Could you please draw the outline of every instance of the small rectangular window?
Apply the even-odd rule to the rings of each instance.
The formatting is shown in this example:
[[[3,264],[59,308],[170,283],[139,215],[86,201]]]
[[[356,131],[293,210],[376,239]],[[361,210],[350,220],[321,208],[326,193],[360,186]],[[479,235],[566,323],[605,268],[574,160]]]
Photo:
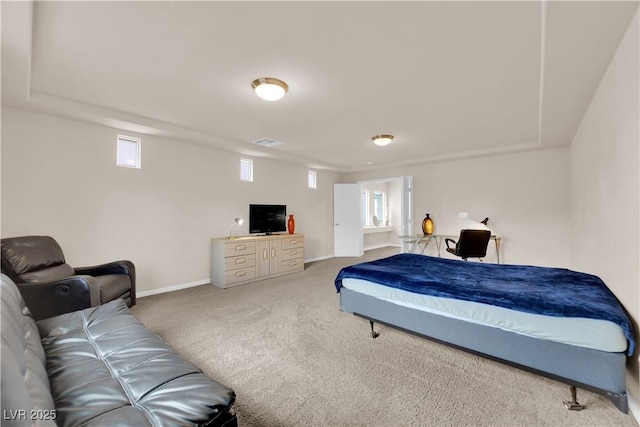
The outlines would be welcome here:
[[[308,187],[314,189],[316,189],[316,179],[317,179],[316,175],[316,171],[312,170],[309,170],[308,173]]]
[[[141,168],[141,139],[133,137],[118,135],[117,138],[117,166],[135,168]]]
[[[240,178],[242,181],[253,182],[253,161],[249,159],[240,159]]]
[[[378,191],[373,191],[373,214],[376,218],[372,220],[376,226],[383,222],[385,219],[386,214],[385,203],[385,193]]]

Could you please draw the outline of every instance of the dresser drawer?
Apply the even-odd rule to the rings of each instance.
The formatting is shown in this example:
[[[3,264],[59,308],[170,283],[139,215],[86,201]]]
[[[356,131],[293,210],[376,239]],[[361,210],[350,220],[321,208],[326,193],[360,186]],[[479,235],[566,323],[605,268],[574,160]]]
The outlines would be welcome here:
[[[297,248],[304,248],[304,237],[289,237],[291,238],[286,238],[282,239],[282,245],[281,247],[283,250]]]
[[[227,271],[240,269],[242,268],[255,267],[256,263],[256,254],[251,254],[249,255],[242,255],[230,257],[225,258],[224,270]]]
[[[224,281],[225,285],[232,284],[238,282],[244,281],[251,280],[256,278],[256,267],[250,267],[234,270],[224,272]]]
[[[282,252],[282,261],[286,261],[294,259],[300,258],[304,259],[304,249],[302,246],[301,248],[287,249],[283,249]]]
[[[256,253],[256,241],[246,242],[232,242],[226,242],[224,247],[225,255],[224,253],[225,258],[227,257],[241,255],[252,254]]]
[[[287,272],[300,271],[304,270],[304,259],[302,258],[297,258],[299,259],[294,259],[286,261],[281,262],[281,272],[283,273]]]

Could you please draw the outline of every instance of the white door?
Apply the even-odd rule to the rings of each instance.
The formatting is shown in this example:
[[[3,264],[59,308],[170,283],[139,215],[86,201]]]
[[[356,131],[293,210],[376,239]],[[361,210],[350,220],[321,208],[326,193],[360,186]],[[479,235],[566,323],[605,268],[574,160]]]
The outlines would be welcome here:
[[[361,184],[334,184],[334,257],[358,257],[363,255],[362,209],[361,204]]]

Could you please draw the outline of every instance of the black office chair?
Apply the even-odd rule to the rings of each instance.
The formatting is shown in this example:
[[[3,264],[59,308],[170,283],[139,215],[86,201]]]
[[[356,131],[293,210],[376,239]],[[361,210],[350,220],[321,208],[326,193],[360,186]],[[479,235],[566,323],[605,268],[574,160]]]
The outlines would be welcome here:
[[[487,230],[482,230],[462,229],[457,244],[453,239],[447,238],[445,239],[447,253],[448,252],[460,257],[466,261],[468,257],[475,258],[479,258],[481,262],[486,255],[488,245],[491,235],[491,231]],[[455,244],[453,248],[449,246],[449,242]]]

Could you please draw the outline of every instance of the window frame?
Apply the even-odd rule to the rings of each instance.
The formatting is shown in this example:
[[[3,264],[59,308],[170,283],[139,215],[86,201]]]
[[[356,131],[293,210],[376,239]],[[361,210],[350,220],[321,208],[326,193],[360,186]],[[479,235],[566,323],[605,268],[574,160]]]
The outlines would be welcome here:
[[[240,158],[240,180],[246,182],[254,182],[253,164],[253,160],[245,158]]]
[[[317,189],[317,172],[314,170],[308,170],[308,188],[313,189]]]
[[[141,169],[141,138],[118,134],[116,140],[116,166],[121,167],[137,169]],[[123,143],[131,143],[135,144],[135,150],[126,150]],[[125,157],[125,150],[129,154],[134,153],[133,158]]]
[[[386,226],[387,224],[388,213],[387,198],[387,192],[383,190],[372,190],[362,189],[362,215],[363,227],[370,228],[382,226]],[[379,197],[381,215],[378,216],[376,210],[376,203],[375,201],[376,197]],[[378,218],[379,224],[376,226],[373,220],[375,214]]]
[[[386,192],[377,190],[372,192],[372,224],[374,214],[378,218],[379,224],[385,224],[386,208],[385,210],[386,202]],[[380,215],[378,215],[378,210],[380,211]]]

